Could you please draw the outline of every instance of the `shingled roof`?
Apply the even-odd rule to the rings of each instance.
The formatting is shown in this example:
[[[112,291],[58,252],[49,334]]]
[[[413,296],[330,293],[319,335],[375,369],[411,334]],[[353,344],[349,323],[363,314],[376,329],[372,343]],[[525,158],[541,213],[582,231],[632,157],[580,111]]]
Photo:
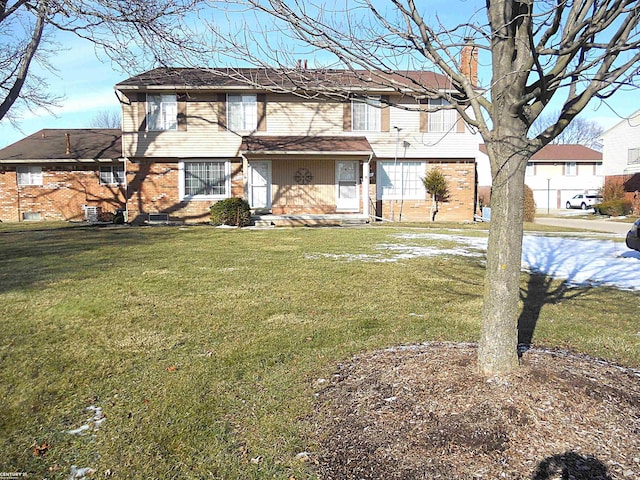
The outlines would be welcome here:
[[[602,153],[582,145],[576,144],[548,144],[532,156],[531,160],[540,162],[563,161],[580,161],[587,162],[602,161]],[[486,146],[482,143],[479,148],[482,153],[487,154]]]
[[[306,90],[311,91],[335,91],[339,89],[357,91],[400,91],[404,90],[421,91],[427,89],[447,90],[451,88],[451,83],[446,76],[431,71],[399,71],[391,73],[326,69],[295,69],[290,71],[261,68],[157,68],[132,77],[117,84],[115,88],[122,91],[139,90],[155,90],[166,89],[170,90],[203,89],[221,90],[239,88],[268,89],[278,91]]]
[[[121,140],[122,132],[118,129],[43,129],[0,150],[0,163],[16,163],[34,161],[46,161],[55,162],[113,160],[122,158],[122,144]]]
[[[329,136],[244,136],[242,140],[240,151],[244,153],[261,154],[297,153],[302,154],[316,153],[349,154],[369,155],[373,152],[371,146],[365,137]]]

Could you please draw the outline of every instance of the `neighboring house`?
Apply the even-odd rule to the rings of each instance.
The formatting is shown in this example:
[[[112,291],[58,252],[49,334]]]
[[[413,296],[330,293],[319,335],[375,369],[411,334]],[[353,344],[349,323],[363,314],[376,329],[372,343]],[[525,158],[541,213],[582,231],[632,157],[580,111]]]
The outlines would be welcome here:
[[[606,131],[603,135],[603,168],[607,182],[613,182],[622,184],[626,193],[626,198],[631,201],[636,212],[640,214],[640,109],[628,118],[624,119]]]
[[[120,130],[108,129],[44,129],[0,150],[0,221],[47,220],[84,220],[89,216],[97,216],[102,212],[108,213],[125,206],[124,166]]]
[[[541,210],[565,208],[567,201],[576,194],[583,193],[598,193],[604,184],[602,153],[582,145],[568,144],[549,144],[533,155],[527,166],[524,183],[532,189],[537,209]],[[479,199],[487,201],[491,186],[491,171],[485,145],[480,145],[480,155],[478,159],[478,179]]]
[[[475,197],[475,161],[479,142],[452,109],[428,113],[429,101],[422,103],[402,94],[402,82],[409,82],[406,76],[430,87],[447,86],[446,77],[429,72],[406,72],[393,78],[398,83],[395,89],[374,88],[348,71],[332,70],[306,70],[296,73],[315,80],[312,94],[296,89],[290,75],[261,69],[221,70],[158,68],[133,77],[114,86],[123,106],[123,154],[126,159],[128,219],[133,222],[145,220],[150,213],[166,213],[171,220],[196,221],[207,220],[211,203],[229,197],[244,197],[258,214],[298,216],[342,214],[364,219],[372,217],[408,221],[428,221],[431,217],[432,201],[421,183],[429,168],[439,166],[449,181],[450,201],[440,206],[438,220],[473,220]],[[330,96],[323,86],[329,83],[340,83],[354,95],[352,99]]]

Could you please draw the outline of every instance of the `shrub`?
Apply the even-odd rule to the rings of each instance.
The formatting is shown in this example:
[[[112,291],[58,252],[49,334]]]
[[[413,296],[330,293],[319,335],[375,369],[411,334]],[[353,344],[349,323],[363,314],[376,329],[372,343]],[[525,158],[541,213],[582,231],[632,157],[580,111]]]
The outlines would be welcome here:
[[[212,225],[225,225],[243,227],[249,225],[251,221],[251,213],[249,204],[246,200],[239,198],[229,198],[217,202],[210,208],[211,220]]]
[[[439,209],[438,206],[439,202],[446,202],[449,198],[449,194],[447,182],[445,175],[439,167],[435,167],[429,171],[426,177],[422,181],[427,192],[432,196],[435,207],[432,213],[432,221],[434,221]]]
[[[603,202],[594,206],[595,212],[603,215],[616,216],[622,216],[631,213],[633,209],[632,202],[628,200],[620,199],[616,199]]]
[[[624,183],[621,179],[615,178],[611,178],[606,180],[601,192],[604,202],[607,202],[615,200],[622,200],[625,196],[625,192]]]
[[[533,192],[531,188],[525,185],[524,198],[524,222],[533,222],[535,218],[536,208]]]

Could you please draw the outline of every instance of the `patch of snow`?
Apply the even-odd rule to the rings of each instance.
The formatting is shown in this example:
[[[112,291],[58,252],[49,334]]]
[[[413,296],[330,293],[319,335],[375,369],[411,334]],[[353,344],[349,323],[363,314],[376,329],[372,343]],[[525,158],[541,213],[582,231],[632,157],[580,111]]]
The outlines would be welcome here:
[[[526,234],[523,239],[522,268],[527,271],[543,274],[551,277],[565,280],[569,286],[592,286],[605,285],[627,290],[640,290],[640,252],[628,249],[624,243],[610,240],[600,239],[595,235],[583,238],[538,234]],[[379,254],[316,254],[306,256],[311,259],[323,257],[347,261],[380,262],[396,262],[420,257],[447,256],[486,257],[487,237],[465,236],[462,232],[448,233],[409,233],[393,235],[400,242],[379,244],[375,247]],[[441,247],[433,242],[442,242]],[[457,246],[451,247],[454,242]]]

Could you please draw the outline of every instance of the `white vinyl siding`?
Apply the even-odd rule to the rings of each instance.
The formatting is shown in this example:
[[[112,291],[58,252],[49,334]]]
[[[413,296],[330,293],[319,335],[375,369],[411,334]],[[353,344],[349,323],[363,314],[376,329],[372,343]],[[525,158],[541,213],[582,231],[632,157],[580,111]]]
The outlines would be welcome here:
[[[43,185],[42,166],[18,166],[16,170],[17,172],[17,182],[19,186],[39,186]]]
[[[194,199],[211,200],[227,198],[230,196],[231,186],[230,162],[225,160],[217,161],[200,160],[196,161],[190,161],[180,162],[179,168],[180,194],[181,199]]]
[[[227,115],[228,129],[232,131],[254,131],[257,127],[257,96],[254,94],[229,94],[227,97]]]
[[[378,167],[378,174],[379,190],[380,199],[425,199],[426,195],[426,191],[422,181],[425,176],[425,172],[426,166],[424,162],[397,161],[399,162],[379,162]]]
[[[381,99],[370,98],[365,100],[352,100],[352,131],[362,131],[379,132],[381,129]]]
[[[177,97],[175,94],[151,95],[147,94],[147,130],[154,131],[177,130]]]
[[[429,99],[428,132],[447,132],[455,130],[458,118],[456,109],[446,108],[451,104],[443,99]]]
[[[534,176],[535,174],[535,168],[533,163],[529,162],[526,167],[525,176]]]
[[[124,165],[115,165],[111,166],[100,166],[100,184],[105,185],[124,185]]]

